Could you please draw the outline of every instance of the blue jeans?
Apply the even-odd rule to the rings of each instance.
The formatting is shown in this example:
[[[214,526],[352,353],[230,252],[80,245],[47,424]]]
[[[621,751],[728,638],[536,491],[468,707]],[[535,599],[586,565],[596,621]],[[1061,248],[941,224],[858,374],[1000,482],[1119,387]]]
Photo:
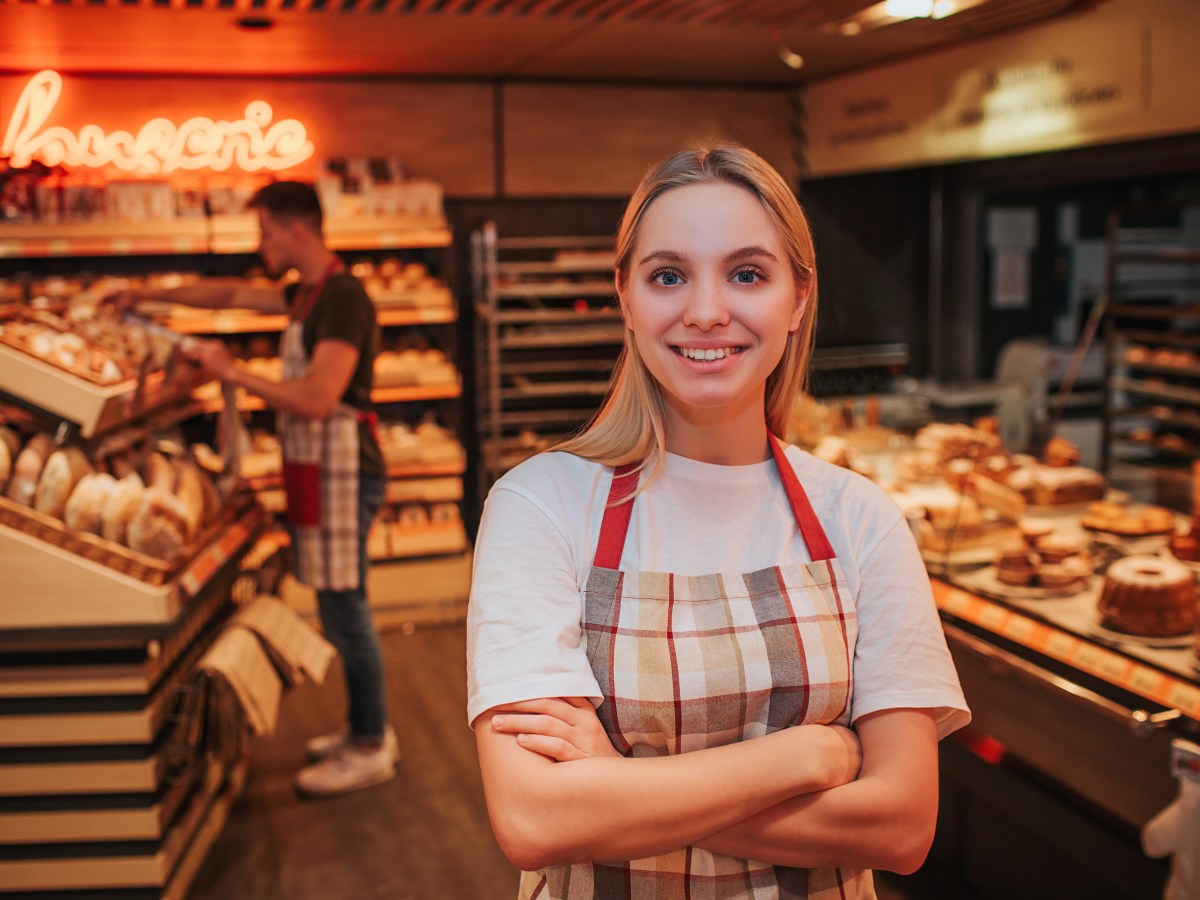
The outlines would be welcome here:
[[[340,591],[326,590],[317,591],[320,618],[326,637],[337,650],[343,661],[348,702],[349,731],[352,739],[369,741],[381,739],[387,723],[385,677],[380,641],[372,620],[366,596],[366,582],[368,563],[366,543],[370,525],[385,495],[386,481],[379,477],[360,476],[359,497],[359,588]]]

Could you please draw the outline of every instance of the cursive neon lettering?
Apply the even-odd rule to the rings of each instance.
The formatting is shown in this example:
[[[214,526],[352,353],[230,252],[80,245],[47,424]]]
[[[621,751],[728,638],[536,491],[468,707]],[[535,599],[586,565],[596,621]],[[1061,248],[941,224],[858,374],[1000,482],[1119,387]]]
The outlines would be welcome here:
[[[234,166],[248,172],[286,170],[312,157],[315,149],[302,122],[293,118],[272,122],[273,110],[267,102],[255,99],[246,106],[244,119],[228,121],[196,116],[178,125],[160,116],[148,121],[135,133],[119,130],[107,134],[96,124],[83,125],[77,134],[62,126],[46,126],[64,88],[60,74],[46,69],[31,77],[15,105],[0,150],[0,157],[8,157],[13,168],[24,168],[36,159],[49,166],[102,168],[110,165],[127,172],[148,175],[166,174],[176,170],[209,169],[222,172]]]

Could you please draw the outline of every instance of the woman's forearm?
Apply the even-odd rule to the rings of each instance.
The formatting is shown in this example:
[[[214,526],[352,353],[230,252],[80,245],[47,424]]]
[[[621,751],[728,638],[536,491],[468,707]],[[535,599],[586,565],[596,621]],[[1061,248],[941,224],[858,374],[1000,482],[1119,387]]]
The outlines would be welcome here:
[[[847,769],[848,754],[834,743],[845,740],[823,726],[801,726],[743,742],[672,756],[640,758],[591,758],[560,764],[524,751],[511,736],[491,734],[486,721],[478,726],[489,810],[500,845],[514,864],[527,870],[568,862],[641,858],[669,852],[726,829],[793,796],[844,782],[855,774]]]
[[[910,803],[906,793],[877,778],[866,778],[816,794],[793,798],[708,837],[695,841],[696,846],[719,854],[752,859],[775,865],[795,867],[844,867],[881,869],[906,874],[918,868],[928,851],[936,817],[936,784],[929,796],[929,807]]]
[[[932,841],[937,812],[936,728],[928,711],[892,710],[863,720],[856,724],[863,749],[863,772],[856,781],[806,796],[792,798],[696,842],[696,846],[718,853],[792,867],[846,866],[909,873],[921,865]]]

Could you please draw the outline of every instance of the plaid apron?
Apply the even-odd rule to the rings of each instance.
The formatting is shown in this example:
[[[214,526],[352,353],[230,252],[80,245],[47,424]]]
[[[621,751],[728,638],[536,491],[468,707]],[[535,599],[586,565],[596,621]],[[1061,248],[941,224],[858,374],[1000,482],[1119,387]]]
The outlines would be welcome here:
[[[605,698],[597,712],[616,749],[633,757],[674,754],[750,739],[798,723],[848,724],[853,650],[857,633],[856,615],[832,549],[780,444],[772,437],[772,450],[797,522],[813,562],[777,566],[746,574],[685,575],[618,571],[633,502],[619,502],[636,490],[638,476],[632,465],[616,469],[594,561],[584,592],[584,629],[589,660]],[[523,900],[717,900],[743,898],[875,898],[870,870],[786,868],[688,847],[654,858],[561,866],[522,874],[519,897]]]
[[[284,461],[284,483],[287,500],[287,520],[297,563],[296,578],[318,590],[347,590],[359,587],[359,421],[369,415],[340,402],[329,417],[322,420],[279,412],[277,419]],[[303,340],[303,325],[330,276],[343,267],[336,261],[308,295],[297,303],[280,343],[285,381],[305,377],[309,362]]]

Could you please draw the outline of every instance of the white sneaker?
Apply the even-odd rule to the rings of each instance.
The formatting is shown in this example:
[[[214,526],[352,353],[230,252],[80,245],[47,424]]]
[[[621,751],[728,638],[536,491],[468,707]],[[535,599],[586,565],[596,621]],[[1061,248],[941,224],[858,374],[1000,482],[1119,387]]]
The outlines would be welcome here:
[[[325,758],[301,770],[295,780],[296,787],[303,794],[314,797],[329,797],[347,793],[386,782],[395,776],[395,761],[391,751],[385,744],[374,750],[367,750],[348,744]]]
[[[306,750],[310,760],[317,761],[327,758],[347,744],[349,735],[346,731],[338,731],[316,737],[308,741],[306,745]],[[385,730],[383,741],[385,747],[391,751],[394,762],[399,762],[401,756],[398,745],[398,740],[394,729],[389,725]]]

